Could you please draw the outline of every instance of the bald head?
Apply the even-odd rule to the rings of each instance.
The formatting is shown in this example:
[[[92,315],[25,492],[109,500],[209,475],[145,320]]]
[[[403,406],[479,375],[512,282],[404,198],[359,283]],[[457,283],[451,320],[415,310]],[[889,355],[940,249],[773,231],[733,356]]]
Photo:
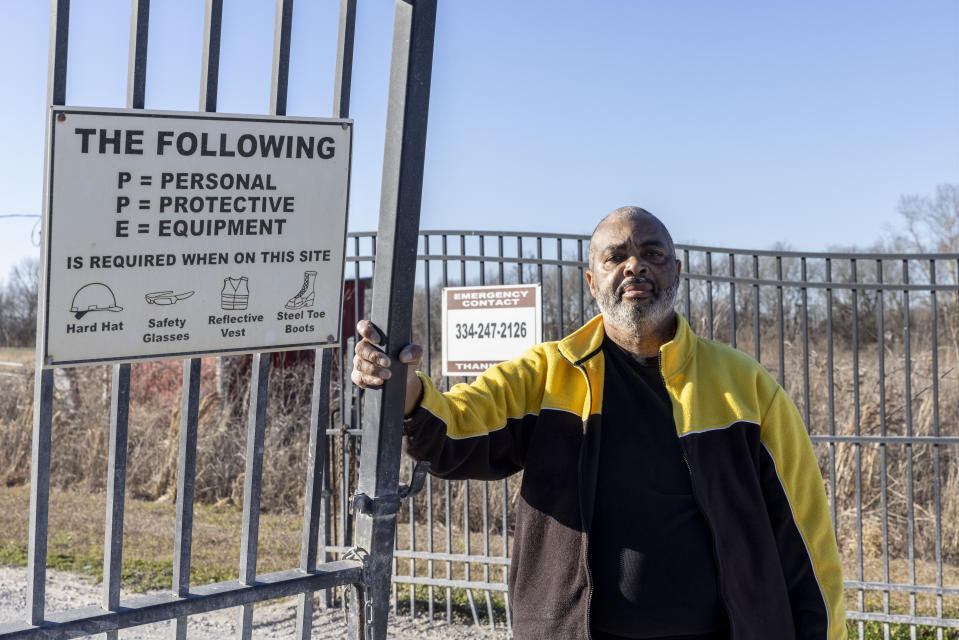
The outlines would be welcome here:
[[[675,254],[675,250],[671,236],[667,228],[656,216],[644,209],[634,206],[624,206],[616,209],[603,218],[594,229],[591,237],[588,260],[591,269],[597,248],[594,240],[599,232],[608,224],[622,222],[647,223],[652,222],[661,230],[668,244],[668,248],[671,254]]]

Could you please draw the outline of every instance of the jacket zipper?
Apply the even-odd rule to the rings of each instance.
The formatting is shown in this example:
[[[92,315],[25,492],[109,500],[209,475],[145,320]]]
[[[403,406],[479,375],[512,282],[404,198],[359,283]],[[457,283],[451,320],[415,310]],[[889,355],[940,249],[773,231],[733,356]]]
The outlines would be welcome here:
[[[674,434],[683,460],[690,478],[693,499],[705,522],[709,531],[710,535],[711,544],[717,568],[717,586],[721,602],[729,624],[730,640],[734,640],[735,636],[733,626],[733,621],[730,615],[723,587],[723,572],[720,558],[716,544],[715,533],[707,515],[700,502],[697,494],[695,481],[687,455],[678,434],[674,430]],[[659,355],[659,372],[664,385],[667,389],[665,377],[662,372],[662,366],[661,355]]]
[[[588,588],[586,614],[586,636],[587,640],[592,640],[590,616],[593,593],[593,581],[589,561],[589,544],[590,540],[589,531],[589,524],[584,517],[583,523],[584,533],[586,539],[585,546],[585,563]],[[589,410],[587,413],[587,421],[584,422],[584,431],[583,444],[580,449],[579,474],[580,479],[583,479],[584,463],[584,457],[586,433],[586,425],[588,422],[588,418],[591,413],[591,400],[592,396],[589,376],[584,366],[580,364],[575,365],[581,370],[586,380],[587,388],[587,397],[589,400]],[[584,488],[581,482],[580,491],[580,503],[582,506],[582,495]]]

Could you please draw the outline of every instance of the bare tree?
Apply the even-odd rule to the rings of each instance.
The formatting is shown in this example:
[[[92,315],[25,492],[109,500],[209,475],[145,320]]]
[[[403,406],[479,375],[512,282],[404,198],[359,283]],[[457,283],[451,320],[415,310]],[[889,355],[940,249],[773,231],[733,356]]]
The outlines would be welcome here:
[[[897,211],[905,220],[905,231],[896,235],[893,240],[897,248],[927,253],[959,254],[959,184],[940,184],[932,197],[915,194],[905,195],[900,198]],[[959,357],[959,291],[950,296],[942,295],[941,312],[957,357]],[[959,257],[945,261],[944,268],[937,268],[935,275],[937,283],[959,284]],[[921,267],[927,278],[931,278],[932,263],[923,263]]]
[[[906,221],[906,236],[899,236],[915,250],[925,253],[959,253],[959,184],[942,184],[937,187],[935,196],[923,196],[916,194],[905,195],[900,198],[897,211]]]
[[[0,289],[0,342],[7,346],[30,346],[34,343],[37,317],[37,298],[39,282],[39,262],[37,258],[27,257],[13,267],[7,280]]]

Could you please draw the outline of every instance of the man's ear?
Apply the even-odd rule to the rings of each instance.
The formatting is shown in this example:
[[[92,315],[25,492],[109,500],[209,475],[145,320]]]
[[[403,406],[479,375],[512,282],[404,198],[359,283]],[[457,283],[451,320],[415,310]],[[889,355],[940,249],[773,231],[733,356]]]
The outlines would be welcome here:
[[[676,259],[676,267],[677,279],[681,274],[682,262],[680,259]]]
[[[595,292],[593,287],[592,274],[588,269],[585,273],[585,277],[590,291],[591,296],[595,299]]]

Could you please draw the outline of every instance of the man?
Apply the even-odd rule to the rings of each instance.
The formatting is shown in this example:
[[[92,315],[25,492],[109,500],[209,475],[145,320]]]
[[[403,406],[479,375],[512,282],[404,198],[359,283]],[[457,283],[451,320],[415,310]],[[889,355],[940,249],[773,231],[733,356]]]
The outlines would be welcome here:
[[[641,208],[625,207],[613,211],[596,228],[591,238],[587,283],[602,313],[561,341],[537,345],[518,358],[493,367],[473,382],[440,394],[426,375],[408,371],[405,436],[406,450],[413,458],[430,460],[432,473],[445,478],[498,479],[523,470],[509,582],[516,639],[621,638],[772,640],[807,639],[835,640],[846,637],[839,558],[821,477],[809,439],[793,402],[760,365],[740,352],[696,336],[674,309],[681,267],[668,231],[656,217]],[[389,376],[389,359],[372,345],[380,340],[377,330],[364,320],[357,327],[364,339],[357,345],[352,380],[360,386],[378,385]],[[415,366],[423,351],[412,344],[401,352],[400,360]]]

